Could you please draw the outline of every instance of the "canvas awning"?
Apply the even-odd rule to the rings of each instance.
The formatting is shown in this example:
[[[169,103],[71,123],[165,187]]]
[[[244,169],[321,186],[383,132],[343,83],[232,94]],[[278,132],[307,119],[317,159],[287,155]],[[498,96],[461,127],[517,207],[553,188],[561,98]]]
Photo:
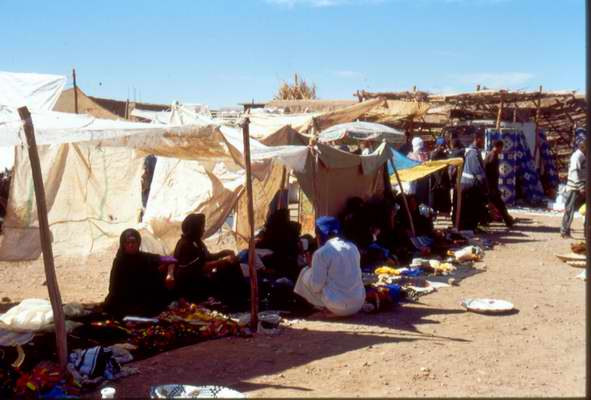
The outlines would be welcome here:
[[[398,144],[404,143],[405,139],[404,132],[381,124],[359,121],[334,125],[320,132],[318,136],[318,141],[322,143],[326,143],[342,141],[380,141],[384,140],[389,143]]]
[[[463,158],[452,158],[452,159],[428,161],[406,169],[399,170],[399,177],[402,182],[411,182],[422,178],[441,170],[450,166],[463,167]],[[391,176],[390,180],[393,185],[397,185],[398,183],[395,176]]]

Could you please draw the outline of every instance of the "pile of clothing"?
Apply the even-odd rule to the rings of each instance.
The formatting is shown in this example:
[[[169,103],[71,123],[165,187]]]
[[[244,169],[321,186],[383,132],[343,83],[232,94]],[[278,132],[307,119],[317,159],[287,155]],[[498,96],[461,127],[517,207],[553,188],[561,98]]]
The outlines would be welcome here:
[[[46,361],[38,363],[32,370],[26,372],[5,363],[4,361],[0,360],[0,398],[79,398],[81,391],[81,385],[68,371],[64,372],[55,364]]]
[[[52,324],[52,315],[43,302],[28,300],[5,315],[6,322],[17,321],[24,322],[22,316],[26,314],[29,327],[44,328],[27,336],[27,344],[19,344],[26,354],[18,368],[10,365],[17,357],[15,343],[0,345],[0,398],[49,396],[55,398],[67,398],[72,395],[78,397],[81,391],[92,390],[106,380],[115,380],[137,373],[135,369],[123,366],[131,361],[149,357],[162,352],[210,339],[231,336],[248,336],[252,333],[242,322],[206,307],[215,304],[208,302],[200,305],[186,302],[173,303],[168,309],[153,319],[145,318],[127,317],[120,321],[105,319],[104,314],[79,312],[83,316],[68,333],[68,345],[71,350],[66,373],[62,373],[56,365],[45,361],[54,357],[51,350],[54,346],[55,334],[47,327]],[[19,338],[24,333],[19,331]]]
[[[378,312],[404,301],[415,301],[422,296],[434,292],[437,286],[449,286],[436,282],[431,282],[429,278],[440,276],[453,276],[459,266],[471,268],[474,262],[481,261],[485,252],[478,246],[470,245],[454,251],[449,251],[445,260],[418,258],[413,259],[409,266],[401,267],[396,267],[389,265],[384,265],[377,268],[371,273],[363,273],[363,280],[366,290],[366,302],[363,308],[364,312]]]

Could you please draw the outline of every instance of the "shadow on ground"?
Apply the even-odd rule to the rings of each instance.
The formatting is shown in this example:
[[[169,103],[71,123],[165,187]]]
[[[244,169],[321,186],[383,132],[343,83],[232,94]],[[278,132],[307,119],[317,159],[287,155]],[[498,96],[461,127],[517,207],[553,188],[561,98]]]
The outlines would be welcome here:
[[[314,362],[323,359],[333,357],[357,350],[379,351],[373,347],[384,344],[420,341],[436,342],[443,345],[449,341],[462,342],[470,342],[465,339],[421,334],[416,325],[438,323],[429,317],[436,315],[465,313],[461,310],[449,310],[424,307],[411,308],[374,315],[359,314],[354,317],[338,321],[344,325],[335,324],[322,325],[324,330],[284,328],[279,336],[268,336],[260,335],[253,339],[242,339],[234,338],[218,340],[178,349],[152,358],[134,363],[133,367],[139,368],[142,373],[113,383],[119,396],[128,397],[144,396],[149,392],[150,386],[155,384],[178,383],[197,385],[218,385],[227,386],[243,392],[269,387],[306,392],[312,390],[304,384],[300,385],[271,385],[246,382],[254,378],[281,374],[293,368],[310,364],[309,373],[314,373]],[[380,332],[350,329],[351,323],[366,326],[381,325],[390,329]],[[148,378],[153,375],[159,377],[157,382]],[[384,352],[384,359],[391,356]],[[360,367],[364,360],[358,360]]]

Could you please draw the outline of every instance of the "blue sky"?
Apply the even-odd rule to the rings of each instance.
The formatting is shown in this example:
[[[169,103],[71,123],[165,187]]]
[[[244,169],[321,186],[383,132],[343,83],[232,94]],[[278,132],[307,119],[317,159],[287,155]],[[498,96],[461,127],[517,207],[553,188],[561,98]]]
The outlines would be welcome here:
[[[583,0],[280,0],[92,1],[0,1],[0,70],[69,75],[75,65],[80,87],[89,95],[123,99],[129,96],[143,101],[169,103],[174,100],[230,106],[243,101],[270,99],[281,82],[292,78],[294,71],[317,85],[319,98],[350,98],[357,88],[373,91],[419,89],[439,92],[444,91],[472,90],[478,82],[488,87],[535,90],[540,84],[549,90],[570,89],[585,91],[585,13]]]

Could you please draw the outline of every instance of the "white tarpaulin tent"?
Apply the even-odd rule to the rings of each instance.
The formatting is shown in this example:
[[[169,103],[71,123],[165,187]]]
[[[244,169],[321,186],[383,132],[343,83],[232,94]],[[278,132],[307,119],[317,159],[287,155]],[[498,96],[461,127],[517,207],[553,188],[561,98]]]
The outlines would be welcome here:
[[[232,211],[236,210],[236,218],[235,231],[238,237],[243,239],[247,236],[246,197],[244,189],[245,173],[239,164],[220,159],[214,163],[210,162],[163,157],[158,157],[150,192],[143,221],[157,237],[164,242],[167,250],[172,251],[180,232],[180,225],[185,216],[192,212],[200,212],[206,215],[206,237],[211,235],[219,229]],[[281,185],[282,168],[277,161],[272,164],[254,168],[254,172],[259,179],[253,182],[255,223],[255,228],[260,228],[264,222],[268,205]],[[253,161],[270,159],[279,150],[285,163],[296,169],[304,169],[307,151],[306,147],[267,147],[254,140],[251,143]],[[173,104],[170,119],[171,124],[213,124],[213,120],[203,113],[197,113],[178,104]],[[284,122],[271,124],[254,125],[254,131],[264,138],[272,136],[277,128],[280,132],[289,119],[278,116]],[[235,128],[223,126],[220,129],[226,139],[235,146],[242,147],[242,133]],[[252,120],[260,120],[252,116],[250,127],[253,128]],[[175,193],[175,198],[171,201],[171,193]]]
[[[214,176],[220,169],[219,162],[229,171],[235,174],[241,171],[243,149],[241,130],[202,123],[183,126],[147,124],[97,119],[87,115],[60,113],[49,111],[53,105],[50,100],[38,100],[36,96],[56,100],[63,85],[49,84],[56,81],[55,76],[46,76],[45,80],[38,75],[31,76],[38,90],[11,90],[16,85],[11,77],[18,76],[18,81],[26,82],[29,74],[1,74],[0,82],[12,82],[0,88],[0,93],[13,93],[4,96],[0,108],[0,146],[16,146],[17,162],[12,181],[4,235],[0,247],[0,259],[7,260],[33,259],[39,257],[38,225],[32,205],[33,199],[32,180],[24,145],[23,129],[16,108],[22,105],[30,106],[44,177],[50,226],[53,236],[55,255],[85,255],[114,244],[123,227],[136,226],[141,208],[140,188],[142,159],[134,154],[152,154],[173,158],[199,161],[204,169],[199,172]],[[270,159],[275,158],[292,168],[303,168],[307,155],[306,147],[289,146],[270,148],[252,140],[251,146],[254,176],[265,177],[271,167]],[[230,188],[237,185],[229,175],[218,180],[228,182]],[[173,192],[169,192],[169,200],[177,195]],[[169,203],[163,203],[160,208],[167,208]],[[216,193],[213,185],[210,193]],[[225,199],[229,194],[222,191]]]
[[[380,141],[385,140],[390,143],[395,144],[401,144],[405,142],[405,134],[401,131],[382,124],[359,121],[354,122],[338,124],[324,130],[318,135],[318,141],[322,143],[336,142],[344,140],[363,141]]]

